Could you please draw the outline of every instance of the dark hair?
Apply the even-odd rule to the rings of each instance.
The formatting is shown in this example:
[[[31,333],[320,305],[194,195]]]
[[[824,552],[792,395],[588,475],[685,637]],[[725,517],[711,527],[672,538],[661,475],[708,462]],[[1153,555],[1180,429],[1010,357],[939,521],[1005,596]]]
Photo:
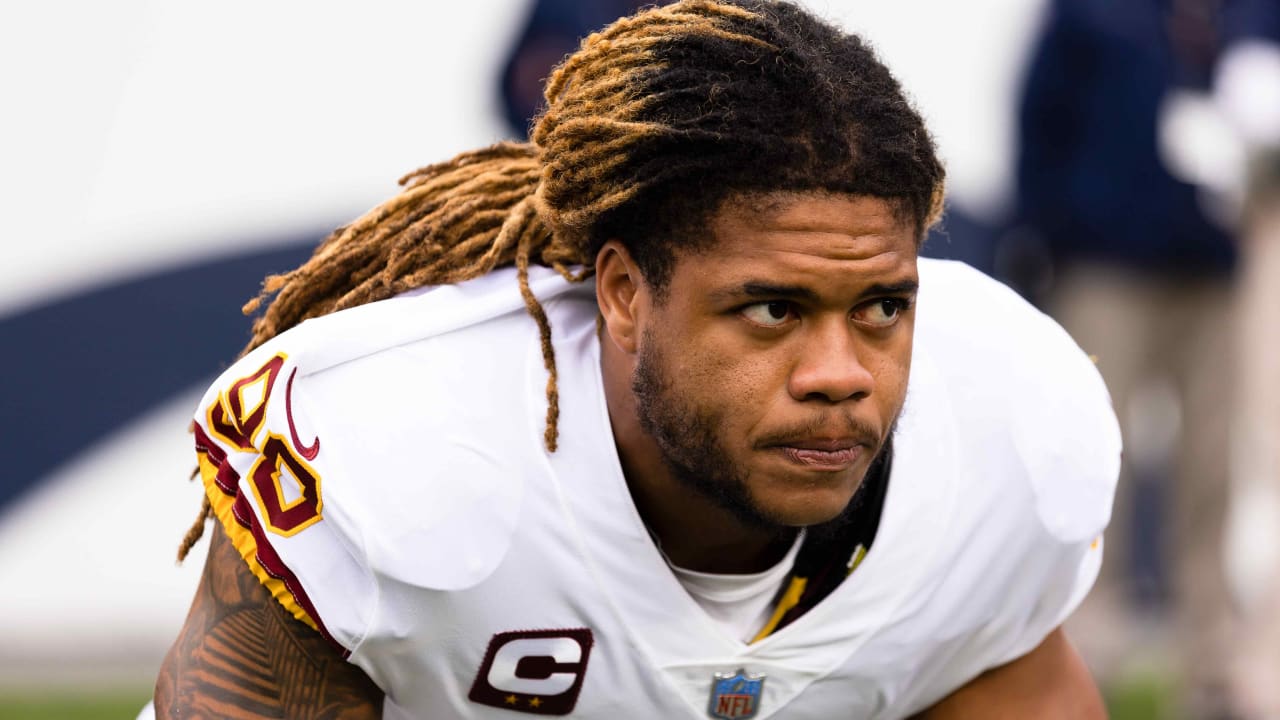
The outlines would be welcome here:
[[[910,106],[896,80],[865,43],[790,3],[755,0],[680,3],[667,12],[636,16],[586,40],[579,55],[567,61],[548,89],[549,109],[533,130],[535,143],[567,149],[567,153],[544,153],[543,200],[562,213],[579,205],[589,208],[575,228],[590,260],[607,239],[618,238],[629,248],[650,284],[662,289],[670,274],[673,244],[687,247],[703,241],[705,223],[727,197],[751,192],[812,191],[869,195],[893,200],[904,220],[914,224],[919,239],[940,214],[944,172],[920,115]],[[605,208],[593,200],[609,195],[626,199]],[[584,121],[575,111],[593,102],[592,117]],[[618,64],[631,72],[612,70]]]

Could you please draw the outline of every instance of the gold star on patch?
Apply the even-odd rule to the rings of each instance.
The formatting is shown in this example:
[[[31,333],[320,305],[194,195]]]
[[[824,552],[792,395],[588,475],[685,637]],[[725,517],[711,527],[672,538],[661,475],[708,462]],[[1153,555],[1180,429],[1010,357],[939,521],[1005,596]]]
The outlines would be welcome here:
[[[533,697],[529,702],[530,706],[536,708],[540,706],[543,702],[537,697]]]
[[[515,705],[517,702],[517,697],[513,694],[505,697],[504,700],[506,704]]]

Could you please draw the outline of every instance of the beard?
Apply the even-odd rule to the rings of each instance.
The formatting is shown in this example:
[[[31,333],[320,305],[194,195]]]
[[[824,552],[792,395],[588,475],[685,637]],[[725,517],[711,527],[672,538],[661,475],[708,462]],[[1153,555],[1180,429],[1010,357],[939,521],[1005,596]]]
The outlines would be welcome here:
[[[631,382],[640,426],[655,441],[661,452],[663,463],[679,483],[713,502],[748,527],[779,532],[786,531],[783,525],[765,516],[751,499],[747,484],[747,471],[735,463],[717,436],[717,430],[722,424],[722,413],[708,409],[700,409],[685,401],[673,386],[665,368],[664,356],[651,332],[646,332]]]
[[[677,482],[728,512],[744,526],[784,535],[794,528],[770,516],[753,501],[748,484],[749,470],[733,460],[717,432],[723,425],[724,412],[713,408],[699,407],[692,403],[675,387],[666,371],[665,357],[652,333],[646,331],[632,378],[632,387],[640,427],[657,443],[664,464]],[[833,519],[812,528],[824,534],[838,533],[853,515],[863,494],[861,484],[847,506]],[[890,443],[885,440],[868,468],[878,468],[887,455]],[[876,435],[874,431],[849,420],[850,429],[868,440]],[[790,436],[803,436],[811,429],[802,427],[776,433],[775,440]]]

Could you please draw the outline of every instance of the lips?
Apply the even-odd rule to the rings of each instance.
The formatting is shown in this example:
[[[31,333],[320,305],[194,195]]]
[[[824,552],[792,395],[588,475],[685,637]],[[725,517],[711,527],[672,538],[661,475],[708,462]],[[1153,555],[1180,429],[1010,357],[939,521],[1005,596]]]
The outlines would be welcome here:
[[[806,450],[811,450],[827,452],[837,452],[852,449],[862,444],[859,440],[852,438],[819,439],[814,438],[801,440],[791,440],[781,444],[790,447]]]
[[[865,446],[860,441],[851,438],[792,440],[774,447],[792,462],[815,470],[832,471],[845,470],[857,462],[865,450]]]

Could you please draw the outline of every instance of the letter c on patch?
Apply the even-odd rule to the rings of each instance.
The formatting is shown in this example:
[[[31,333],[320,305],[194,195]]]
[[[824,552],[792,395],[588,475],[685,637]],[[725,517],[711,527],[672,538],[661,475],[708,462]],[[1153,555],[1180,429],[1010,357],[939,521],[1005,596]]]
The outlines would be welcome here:
[[[584,681],[593,638],[589,628],[541,630],[496,633],[491,639],[468,697],[476,703],[533,714],[562,715],[569,713],[575,706]]]

